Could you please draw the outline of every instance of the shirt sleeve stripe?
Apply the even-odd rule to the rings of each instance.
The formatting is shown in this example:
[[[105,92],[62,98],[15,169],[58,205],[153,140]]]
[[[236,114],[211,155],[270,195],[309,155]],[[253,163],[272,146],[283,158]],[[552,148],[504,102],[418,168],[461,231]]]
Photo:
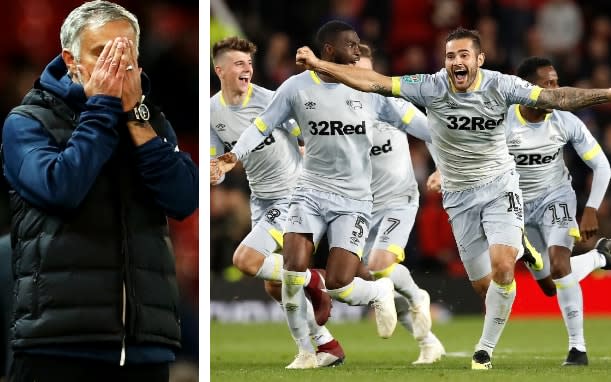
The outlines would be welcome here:
[[[217,151],[215,146],[211,146],[210,149],[210,155],[211,157],[216,156]]]
[[[263,122],[263,120],[258,117],[257,117],[254,122],[255,125],[261,133],[263,133],[268,129],[267,125]]]
[[[402,118],[402,120],[405,124],[409,124],[413,118],[415,114],[415,109],[414,107],[410,107]]]
[[[314,82],[318,85],[320,85],[320,80],[314,71],[310,71],[310,75]]]
[[[392,77],[392,95],[395,96],[399,96],[400,94],[400,77]]]
[[[295,126],[292,130],[291,133],[292,135],[297,137],[301,135],[301,131],[299,126]]]
[[[534,101],[537,101],[540,94],[543,89],[541,87],[535,86],[531,92],[529,96],[530,99]]]
[[[596,156],[601,152],[601,148],[599,144],[595,144],[597,145],[588,151],[583,155],[583,159],[587,161],[592,159]]]
[[[568,235],[576,239],[576,240],[580,240],[581,238],[580,232],[578,228],[570,228],[569,231]]]

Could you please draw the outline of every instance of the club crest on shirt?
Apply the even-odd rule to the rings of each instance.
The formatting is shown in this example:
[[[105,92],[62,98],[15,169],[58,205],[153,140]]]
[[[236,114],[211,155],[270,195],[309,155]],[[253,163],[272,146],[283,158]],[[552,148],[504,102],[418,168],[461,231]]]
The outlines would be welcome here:
[[[225,131],[226,127],[226,125],[222,123],[220,123],[215,126],[215,127],[217,131]]]
[[[347,100],[346,103],[348,106],[354,110],[361,109],[363,108],[362,105],[361,101],[357,100]]]
[[[402,76],[402,81],[406,83],[410,83],[415,84],[413,83],[418,83],[422,82],[423,78],[423,75],[421,74],[415,74],[413,75],[406,75]]]
[[[493,110],[500,105],[499,104],[496,100],[489,100],[483,102],[485,108],[488,109]]]

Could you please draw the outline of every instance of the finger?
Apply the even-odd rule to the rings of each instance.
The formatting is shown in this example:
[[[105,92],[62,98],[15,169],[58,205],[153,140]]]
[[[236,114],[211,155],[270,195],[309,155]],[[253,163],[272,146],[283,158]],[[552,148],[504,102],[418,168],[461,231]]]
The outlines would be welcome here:
[[[130,56],[130,62],[133,67],[136,68],[138,67],[138,56],[135,44],[132,40],[129,40],[128,43],[129,52]]]
[[[128,56],[127,54],[122,54],[120,58],[119,67],[116,73],[116,77],[120,78],[127,75],[129,73],[127,70],[128,65],[130,65],[129,61]]]
[[[114,75],[119,76],[123,76],[127,65],[125,62],[124,54],[125,46],[124,42],[121,40],[119,40],[115,49],[112,61],[111,60],[109,72]],[[119,70],[122,64],[124,63],[123,70]]]
[[[103,66],[106,60],[110,53],[111,49],[113,45],[113,41],[109,40],[105,45],[94,67],[94,71],[96,70],[100,70]]]
[[[77,65],[77,69],[80,74],[80,79],[84,85],[87,81],[88,83],[91,77],[91,73],[87,70],[87,68],[82,65]]]
[[[230,164],[229,164],[226,162],[220,162],[218,167],[222,174],[227,173],[230,169]]]
[[[102,66],[102,70],[106,72],[110,71],[111,65],[112,63],[116,53],[118,42],[118,38],[113,41],[113,42],[109,52],[107,56],[106,56]]]

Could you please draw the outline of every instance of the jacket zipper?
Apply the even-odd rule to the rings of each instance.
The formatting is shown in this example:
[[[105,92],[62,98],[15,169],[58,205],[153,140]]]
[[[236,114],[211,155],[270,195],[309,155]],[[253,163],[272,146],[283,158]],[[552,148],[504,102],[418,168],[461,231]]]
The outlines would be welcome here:
[[[32,314],[34,317],[38,317],[39,313],[38,300],[39,293],[38,289],[39,287],[38,283],[39,279],[39,272],[37,269],[33,275],[32,280],[33,284],[32,293]]]
[[[124,257],[124,265],[122,299],[122,318],[123,330],[121,342],[121,347],[120,366],[124,366],[126,361],[126,337],[129,330],[128,326],[127,317],[128,294],[129,282],[129,278],[128,241],[125,199],[122,191],[120,194],[120,202],[122,238],[122,253]],[[132,310],[131,315],[135,314]]]
[[[120,361],[119,365],[124,366],[125,364],[126,352],[125,340],[126,334],[125,336],[126,329],[125,331],[126,325],[126,288],[125,281],[123,282],[122,295],[122,322],[124,330],[123,330],[121,342],[121,350]]]

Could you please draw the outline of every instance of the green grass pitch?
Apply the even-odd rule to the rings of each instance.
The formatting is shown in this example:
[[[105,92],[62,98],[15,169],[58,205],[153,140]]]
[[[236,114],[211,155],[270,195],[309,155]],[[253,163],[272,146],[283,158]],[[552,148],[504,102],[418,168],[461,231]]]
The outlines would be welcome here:
[[[285,370],[284,366],[290,363],[296,354],[296,348],[284,323],[253,324],[226,324],[210,322],[210,381],[264,382],[283,381],[349,382],[366,381],[450,381],[462,382],[499,381],[503,382],[552,381],[611,381],[611,317],[597,318],[585,317],[585,331],[590,365],[586,367],[560,367],[567,353],[567,335],[562,319],[510,319],[493,356],[493,369],[486,371],[470,371],[470,359],[475,344],[481,333],[483,316],[456,317],[447,324],[434,324],[433,331],[443,343],[448,354],[437,364],[422,366],[410,365],[418,357],[418,348],[412,337],[399,324],[392,338],[385,340],[377,338],[375,324],[372,320],[346,323],[329,323],[328,328],[341,343],[346,353],[346,363],[339,367],[308,370]]]

